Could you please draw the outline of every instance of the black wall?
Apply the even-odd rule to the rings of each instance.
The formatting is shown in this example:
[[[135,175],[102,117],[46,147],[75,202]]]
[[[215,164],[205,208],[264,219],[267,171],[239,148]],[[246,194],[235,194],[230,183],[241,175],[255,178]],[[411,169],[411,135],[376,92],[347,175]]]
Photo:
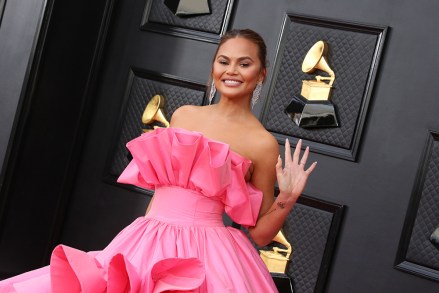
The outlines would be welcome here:
[[[13,1],[8,0],[0,30],[0,49],[7,43],[27,44],[28,49],[11,56],[0,50],[0,61],[9,61],[8,69],[0,68],[0,103],[7,106],[0,109],[6,132],[1,132],[0,147],[4,154],[0,200],[0,277],[6,277],[46,264],[52,248],[60,241],[85,249],[103,247],[116,231],[142,212],[150,198],[138,195],[114,199],[111,194],[122,193],[121,188],[104,184],[98,188],[88,189],[87,169],[99,180],[103,172],[94,159],[105,162],[107,149],[117,119],[119,104],[107,104],[105,98],[111,95],[110,85],[121,88],[126,81],[126,71],[108,74],[114,64],[120,63],[121,68],[129,67],[131,59],[117,59],[125,47],[124,27],[139,26],[142,10],[132,15],[121,9],[121,1],[100,0],[92,1],[34,1],[35,9],[23,4],[15,9],[29,15],[33,22],[16,23],[12,27],[29,34],[18,41],[4,31],[10,18],[18,12],[12,12]],[[309,196],[345,205],[346,209],[325,292],[438,292],[438,282],[394,269],[395,261],[420,162],[430,129],[438,130],[439,86],[434,77],[439,65],[437,51],[439,40],[434,32],[438,24],[439,3],[429,0],[397,2],[388,0],[353,1],[347,0],[325,1],[242,1],[236,1],[230,26],[236,28],[251,27],[262,34],[269,49],[270,72],[267,82],[271,81],[280,28],[287,11],[341,20],[387,26],[389,30],[379,65],[357,160],[351,161],[316,153],[311,154],[311,159],[319,162],[305,192]],[[138,30],[135,34],[142,34],[143,45],[150,44],[150,50],[140,52],[142,68],[206,82],[215,45]],[[256,114],[261,115],[263,100],[255,109]],[[14,84],[2,82],[13,75]],[[132,1],[141,8],[145,1]],[[264,86],[263,94],[268,94],[268,86]],[[95,137],[102,132],[103,141]],[[126,206],[121,208],[122,199]]]
[[[9,1],[6,6],[3,27],[11,16],[21,19],[17,16],[27,13],[42,25],[27,39],[23,37],[22,42],[37,39],[37,49],[33,51],[32,66],[29,70],[28,81],[17,80],[16,92],[22,91],[18,112],[19,118],[12,129],[13,136],[9,140],[10,150],[3,166],[1,197],[0,232],[0,273],[5,277],[46,264],[54,242],[58,241],[59,227],[63,221],[64,206],[68,201],[78,155],[81,149],[81,139],[86,128],[87,112],[90,106],[89,92],[92,75],[92,68],[97,68],[95,63],[99,53],[98,49],[99,37],[106,5],[106,1],[47,1],[45,10],[32,8],[28,1],[23,1],[17,11],[10,12],[9,6],[14,6],[17,2]],[[18,61],[29,57],[30,53],[17,51],[15,56],[10,57],[11,66],[8,71],[2,72],[1,80],[7,80],[18,68]],[[2,98],[10,98],[6,94],[13,85],[7,84],[1,88]],[[15,23],[17,30],[32,30],[26,23]],[[0,41],[7,43],[15,41],[13,36],[6,36]],[[2,138],[2,147],[9,142]],[[14,110],[12,106],[7,111],[13,114]],[[18,94],[10,99],[17,99]]]

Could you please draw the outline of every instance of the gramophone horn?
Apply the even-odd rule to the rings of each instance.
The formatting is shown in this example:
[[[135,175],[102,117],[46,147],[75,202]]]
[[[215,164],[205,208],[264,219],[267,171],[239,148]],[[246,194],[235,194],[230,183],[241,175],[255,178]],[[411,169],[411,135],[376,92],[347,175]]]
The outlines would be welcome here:
[[[169,127],[169,123],[163,113],[162,108],[163,110],[164,100],[164,96],[160,95],[155,95],[149,102],[146,107],[142,116],[142,122],[145,124],[150,124],[156,121],[163,123],[166,127]]]
[[[292,247],[288,240],[286,238],[282,230],[280,230],[275,236],[272,240],[273,241],[277,242],[281,244],[282,244],[287,247],[288,252],[287,253],[287,257],[288,259],[291,253]]]
[[[335,78],[335,74],[328,64],[325,58],[327,51],[327,44],[323,41],[319,41],[313,45],[306,55],[302,64],[302,71],[306,73],[311,73],[317,69],[319,69],[329,74],[331,78],[326,78],[320,77],[320,79],[329,79],[331,86]]]

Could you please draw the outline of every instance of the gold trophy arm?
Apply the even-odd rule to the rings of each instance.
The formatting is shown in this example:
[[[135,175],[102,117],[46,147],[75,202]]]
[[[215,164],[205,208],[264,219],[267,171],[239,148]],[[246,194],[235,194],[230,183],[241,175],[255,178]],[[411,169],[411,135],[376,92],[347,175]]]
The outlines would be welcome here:
[[[157,94],[157,95],[153,96],[147,105],[143,113],[142,118],[142,122],[145,124],[151,124],[155,122],[160,122],[166,126],[164,127],[169,127],[170,123],[169,122],[166,118],[163,112],[165,97],[161,95]],[[144,128],[144,132],[150,131],[151,130],[145,129]],[[155,126],[154,129],[156,128]]]
[[[290,261],[290,257],[292,250],[291,245],[286,238],[281,230],[277,234],[273,239],[274,242],[280,243],[287,247],[287,249],[283,249],[278,247],[273,247],[271,251],[265,250],[260,250],[260,255],[270,272],[275,273],[280,273],[284,274],[288,263]]]
[[[325,80],[330,80],[329,85],[332,85],[335,79],[335,75],[332,71],[332,75],[331,72],[327,72],[330,74],[330,77],[318,76],[320,75],[316,76],[316,80],[320,82],[320,81]]]
[[[282,251],[287,253],[286,257],[289,258],[292,251],[292,247],[288,240],[286,238],[282,231],[283,230],[280,230],[273,239],[273,241],[277,242],[285,246],[288,249],[281,249],[276,247],[272,249],[275,251]]]
[[[317,41],[311,48],[306,55],[302,64],[302,71],[306,73],[311,73],[318,69],[329,74],[330,77],[316,76],[316,81],[326,80],[330,80],[329,84],[331,87],[335,79],[335,74],[329,65],[326,59],[327,52],[328,50],[328,46],[326,42],[322,41]]]
[[[286,238],[281,229],[275,236],[273,239],[273,241],[277,242],[281,244],[282,244],[288,248],[291,248],[291,245]]]

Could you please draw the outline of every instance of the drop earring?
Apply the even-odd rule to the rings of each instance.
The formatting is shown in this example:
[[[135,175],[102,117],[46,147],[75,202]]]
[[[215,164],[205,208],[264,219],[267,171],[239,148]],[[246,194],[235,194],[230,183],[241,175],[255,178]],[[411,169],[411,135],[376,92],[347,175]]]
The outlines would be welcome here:
[[[257,85],[254,90],[253,93],[251,101],[251,108],[253,108],[257,102],[260,96],[261,91],[262,87],[262,81],[261,81],[257,83]]]
[[[209,101],[209,105],[211,105],[213,100],[216,93],[216,89],[215,86],[214,81],[212,81],[210,86]]]

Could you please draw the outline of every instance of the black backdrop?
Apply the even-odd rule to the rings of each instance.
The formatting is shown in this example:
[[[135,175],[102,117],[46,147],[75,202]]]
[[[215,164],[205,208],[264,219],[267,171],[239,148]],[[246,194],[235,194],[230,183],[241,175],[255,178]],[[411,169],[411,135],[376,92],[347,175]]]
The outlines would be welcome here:
[[[153,72],[164,73],[200,84],[207,84],[210,62],[216,45],[209,41],[149,31],[141,28],[146,1],[76,1],[51,0],[46,2],[34,61],[30,65],[29,78],[23,82],[24,93],[21,97],[18,118],[15,122],[13,136],[1,141],[2,146],[11,145],[2,169],[0,229],[0,273],[5,277],[46,264],[53,246],[61,242],[86,250],[102,248],[124,226],[143,212],[150,198],[144,194],[121,188],[104,180],[119,119],[131,67],[135,66]],[[409,233],[411,225],[404,225],[407,214],[416,215],[409,204],[419,186],[417,174],[422,166],[430,132],[438,129],[439,88],[433,77],[439,65],[436,49],[439,42],[431,30],[439,24],[436,14],[439,4],[433,1],[404,2],[396,6],[394,1],[371,1],[356,3],[347,0],[327,1],[235,1],[228,26],[238,28],[249,27],[259,31],[266,40],[269,49],[270,73],[262,92],[266,95],[272,82],[278,40],[285,14],[291,12],[353,22],[389,26],[389,32],[379,66],[356,160],[352,161],[312,152],[312,159],[320,162],[306,190],[307,195],[345,205],[346,210],[326,286],[326,292],[437,292],[437,282],[395,269],[395,261],[404,261],[404,252],[397,252]],[[4,29],[9,14],[7,5],[4,16],[0,29]],[[264,100],[254,110],[261,117]],[[1,42],[9,41],[7,36],[2,35]],[[8,90],[6,85],[0,93]]]

